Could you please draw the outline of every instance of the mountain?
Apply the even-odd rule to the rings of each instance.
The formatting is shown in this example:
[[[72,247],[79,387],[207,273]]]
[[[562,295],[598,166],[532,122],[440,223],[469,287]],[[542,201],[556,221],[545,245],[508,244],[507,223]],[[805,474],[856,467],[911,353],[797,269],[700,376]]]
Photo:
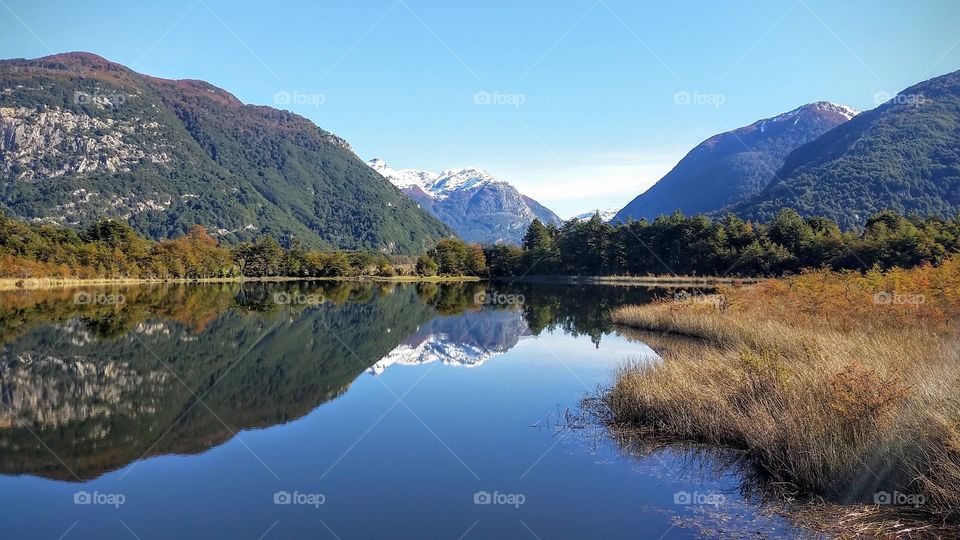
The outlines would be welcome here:
[[[686,155],[672,170],[648,190],[635,198],[614,217],[615,222],[645,218],[651,221],[658,216],[680,210],[687,215],[716,211],[750,199],[764,189],[792,151],[855,117],[859,113],[848,107],[827,102],[816,102],[774,117],[757,121],[747,126],[713,136],[701,143]]]
[[[506,352],[516,346],[520,339],[530,335],[522,310],[507,310],[488,309],[479,311],[468,311],[462,314],[436,317],[422,326],[411,336],[366,371],[378,375],[393,365],[408,366],[439,362],[444,365],[466,367],[478,367],[490,359]]]
[[[584,220],[589,220],[596,214],[598,214],[603,222],[610,222],[620,210],[620,208],[599,209],[599,208],[592,211],[576,215],[573,219]]]
[[[104,217],[126,220],[139,231],[153,238],[176,237],[198,222],[230,243],[268,234],[278,237],[295,236],[309,247],[376,250],[404,253],[422,252],[436,240],[450,234],[449,229],[420,209],[359,159],[344,140],[321,129],[301,116],[269,107],[244,104],[228,92],[202,81],[161,79],[144,75],[90,53],[67,53],[31,60],[0,60],[0,210],[26,220],[83,226]]]
[[[530,223],[537,217],[544,223],[562,224],[562,220],[554,213],[536,201],[518,192],[516,188],[505,181],[497,179],[483,170],[472,168],[446,170],[438,174],[433,172],[415,169],[392,169],[382,159],[374,158],[367,162],[370,167],[399,188],[421,207],[449,226],[464,239],[471,242],[490,243],[501,242],[519,244]]]
[[[185,284],[124,289],[122,305],[75,301],[76,290],[67,288],[0,292],[0,474],[34,476],[64,481],[86,481],[152,456],[197,454],[221,445],[243,430],[264,428],[290,422],[345,394],[358,376],[390,367],[434,362],[469,367],[511,350],[522,340],[545,332],[588,336],[597,345],[614,330],[607,313],[618,306],[652,301],[652,293],[645,288],[590,285],[501,283],[498,291],[522,299],[522,306],[477,308],[477,294],[493,292],[484,283],[397,284],[330,281],[276,284],[260,282],[229,283],[214,287]],[[295,297],[322,299],[316,304],[277,304],[275,294],[283,292]],[[209,408],[197,407],[197,395]]]
[[[434,317],[437,311],[418,300],[415,287],[398,287],[389,292],[365,283],[307,284],[303,294],[316,294],[326,301],[311,307],[278,306],[270,300],[278,288],[268,284],[256,283],[220,289],[182,285],[125,291],[129,296],[121,309],[106,312],[95,306],[74,304],[71,291],[42,293],[43,300],[26,298],[14,309],[6,297],[0,307],[6,321],[11,313],[35,313],[39,320],[19,327],[22,335],[9,337],[0,346],[0,371],[3,375],[0,414],[0,447],[5,448],[0,467],[1,474],[29,474],[66,481],[89,480],[149,456],[202,453],[231,439],[241,430],[264,428],[298,419],[319,405],[342,396],[358,376]],[[196,405],[197,395],[216,415]],[[241,354],[248,354],[249,362],[237,362]],[[48,320],[63,315],[65,320]]]
[[[862,225],[871,214],[884,209],[891,209],[903,214],[955,216],[960,212],[960,70],[918,84],[904,90],[889,101],[828,132],[816,140],[798,148],[789,156],[771,184],[753,200],[739,206],[736,211],[746,217],[763,220],[769,219],[782,207],[792,207],[805,216],[815,215],[829,217],[844,226]]]

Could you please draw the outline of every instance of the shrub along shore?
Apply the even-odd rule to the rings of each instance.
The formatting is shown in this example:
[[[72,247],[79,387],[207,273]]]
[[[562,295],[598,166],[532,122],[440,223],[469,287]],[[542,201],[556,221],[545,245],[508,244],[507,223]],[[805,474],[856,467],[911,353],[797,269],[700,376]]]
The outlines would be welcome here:
[[[193,226],[180,238],[156,241],[144,238],[125,223],[109,220],[100,221],[79,232],[70,228],[23,223],[0,215],[0,278],[11,278],[25,281],[46,278],[63,281],[80,280],[104,280],[135,282],[173,280],[209,281],[226,279],[339,278],[428,278],[485,275],[486,264],[481,247],[452,238],[441,240],[420,258],[371,252],[323,252],[305,249],[296,238],[284,238],[282,244],[270,236],[261,236],[254,241],[229,246],[221,243],[200,225]]]
[[[253,277],[203,278],[194,279],[184,278],[141,279],[135,278],[0,278],[0,291],[19,290],[37,290],[84,286],[94,287],[163,284],[204,283],[272,282],[298,281],[363,281],[397,283],[413,282],[420,283],[461,282],[478,281],[482,278],[471,276],[414,276],[398,275],[390,276],[361,275],[357,276],[333,277],[294,277],[278,276],[257,278]]]
[[[25,223],[0,215],[0,277],[23,278],[201,279],[247,277],[279,277],[316,278],[371,276],[467,276],[536,280],[559,276],[585,281],[628,283],[718,281],[717,279],[771,277],[797,272],[803,268],[858,269],[906,267],[941,263],[950,254],[960,251],[960,219],[904,217],[887,210],[870,217],[863,228],[843,231],[834,223],[822,218],[803,218],[793,210],[783,209],[769,224],[754,224],[730,215],[715,221],[702,216],[685,217],[681,213],[615,225],[602,222],[597,215],[588,220],[573,219],[559,227],[534,220],[528,228],[522,246],[500,244],[483,246],[448,237],[423,248],[423,254],[402,256],[378,252],[322,252],[306,249],[296,237],[259,236],[255,241],[229,245],[197,224],[178,238],[155,241],[145,239],[125,223],[105,219],[81,231],[56,226]]]
[[[954,255],[940,265],[862,273],[821,270],[740,287],[720,287],[719,294],[682,296],[640,306],[623,307],[612,312],[613,322],[634,328],[690,337],[662,351],[663,362],[625,366],[604,401],[614,427],[636,430],[644,437],[677,442],[701,443],[739,449],[771,485],[788,486],[790,493],[820,496],[829,501],[858,502],[883,508],[891,503],[926,514],[928,523],[919,525],[887,520],[880,532],[895,533],[915,526],[914,535],[935,530],[945,520],[956,525],[960,503],[960,255]],[[885,520],[882,514],[858,511],[862,519],[846,519],[847,530],[871,530],[864,520]]]

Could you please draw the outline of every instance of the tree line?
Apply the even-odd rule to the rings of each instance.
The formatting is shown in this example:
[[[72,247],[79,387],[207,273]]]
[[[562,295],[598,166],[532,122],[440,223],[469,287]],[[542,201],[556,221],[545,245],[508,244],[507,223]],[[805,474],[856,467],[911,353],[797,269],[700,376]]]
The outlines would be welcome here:
[[[809,268],[860,270],[937,264],[960,249],[960,216],[954,219],[905,217],[888,210],[871,216],[864,227],[842,231],[835,222],[821,217],[804,218],[791,209],[782,209],[769,224],[751,223],[731,214],[715,221],[701,215],[687,217],[679,212],[650,221],[643,220],[617,224],[604,223],[597,214],[587,220],[571,220],[558,227],[533,220],[520,246],[501,244],[483,246],[452,238],[441,239],[431,250],[415,259],[368,252],[322,252],[305,248],[297,238],[276,239],[267,235],[226,247],[198,224],[178,238],[156,242],[143,238],[126,223],[103,219],[80,231],[64,227],[26,223],[0,215],[0,277],[21,277],[189,279],[245,277],[327,277],[417,275],[512,277],[543,275],[634,275],[777,276]]]
[[[79,231],[70,228],[26,223],[0,215],[0,277],[26,278],[37,277],[80,278],[202,279],[213,278],[286,276],[291,277],[341,277],[365,275],[391,276],[401,272],[413,273],[413,263],[402,257],[391,258],[382,253],[360,252],[322,252],[308,249],[296,238],[285,239],[285,246],[267,234],[229,247],[222,245],[200,225],[193,226],[181,237],[157,242],[142,237],[126,223],[110,220],[99,221]]]
[[[882,211],[870,217],[863,228],[842,231],[835,222],[821,217],[803,218],[795,210],[783,209],[767,224],[747,222],[732,214],[714,221],[702,215],[688,217],[679,212],[659,217],[653,221],[641,220],[618,224],[604,223],[597,214],[588,220],[571,220],[558,227],[535,220],[528,228],[522,246],[496,245],[484,248],[490,276],[554,275],[635,275],[774,276],[797,272],[804,268],[828,268],[836,270],[867,270],[872,268],[911,267],[927,263],[936,265],[950,254],[960,251],[960,216],[954,219],[903,217],[892,211]]]

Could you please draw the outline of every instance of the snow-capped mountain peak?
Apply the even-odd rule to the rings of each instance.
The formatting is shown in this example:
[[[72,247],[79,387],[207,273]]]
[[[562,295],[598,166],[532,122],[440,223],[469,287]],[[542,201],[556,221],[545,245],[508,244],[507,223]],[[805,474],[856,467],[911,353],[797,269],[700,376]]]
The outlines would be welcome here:
[[[765,120],[760,121],[761,124],[772,122],[776,122],[793,118],[805,111],[815,110],[823,112],[828,112],[837,114],[841,116],[847,121],[858,115],[860,111],[848,106],[827,101],[820,101],[807,104],[790,111]]]
[[[442,171],[430,186],[430,191],[440,197],[447,196],[455,192],[463,190],[470,190],[478,188],[490,183],[498,182],[506,184],[506,182],[495,179],[492,175],[480,169],[474,168],[464,168],[462,169],[451,169]]]
[[[819,101],[812,105],[822,110],[827,110],[840,114],[849,120],[858,115],[861,111],[848,106],[827,101]]]
[[[430,171],[415,169],[392,169],[383,159],[375,158],[367,162],[369,166],[397,187],[423,209],[441,220],[467,241],[493,244],[503,242],[518,244],[532,221],[538,219],[545,223],[561,224],[562,220],[554,213],[533,199],[522,194],[512,185],[479,168],[474,167],[447,169],[438,174]]]
[[[860,111],[848,106],[827,101],[821,101],[807,104],[785,113],[766,119],[758,121],[750,127],[758,127],[761,133],[765,132],[768,125],[775,124],[786,121],[791,121],[794,126],[800,121],[800,115],[805,112],[820,115],[832,115],[837,116],[843,119],[842,121],[848,121],[860,113]]]
[[[416,186],[430,194],[429,185],[436,181],[439,175],[435,173],[428,171],[416,169],[393,169],[383,160],[379,158],[373,158],[367,162],[368,165],[395,185],[400,188],[407,188]]]
[[[574,216],[574,218],[582,221],[591,219],[596,213],[599,213],[600,217],[603,222],[608,222],[612,220],[615,215],[619,212],[620,208],[609,208],[607,209],[597,209]]]
[[[367,162],[369,166],[400,188],[416,186],[435,198],[444,198],[457,191],[472,190],[491,183],[507,184],[507,182],[497,179],[487,172],[481,169],[473,167],[443,170],[440,174],[429,171],[418,169],[393,169],[383,160],[379,158],[373,158]]]
[[[367,372],[376,375],[380,375],[388,368],[394,365],[409,366],[439,362],[445,365],[467,367],[478,367],[497,354],[501,353],[472,345],[453,342],[446,336],[431,336],[421,343],[413,345],[407,344],[401,344],[369,368]]]
[[[466,313],[456,316],[439,316],[420,327],[417,332],[369,368],[367,372],[378,375],[391,366],[411,366],[438,362],[444,365],[466,367],[478,367],[489,360],[510,350],[521,340],[531,335],[525,319],[521,310],[501,310],[497,309]]]

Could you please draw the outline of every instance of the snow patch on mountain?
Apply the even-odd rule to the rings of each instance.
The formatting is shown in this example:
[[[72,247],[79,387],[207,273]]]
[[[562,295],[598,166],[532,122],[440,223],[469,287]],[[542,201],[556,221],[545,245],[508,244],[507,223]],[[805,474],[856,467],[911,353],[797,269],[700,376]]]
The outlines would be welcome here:
[[[431,184],[440,177],[437,174],[427,171],[415,169],[404,169],[396,170],[388,166],[385,161],[379,158],[375,158],[368,161],[368,165],[395,185],[400,188],[404,188],[416,186],[429,193],[427,186]]]
[[[438,336],[434,335],[416,345],[401,344],[380,360],[367,369],[368,373],[379,375],[392,366],[413,366],[439,362],[443,365],[466,367],[478,367],[494,356],[503,353],[469,344],[453,342],[446,336]]]
[[[440,173],[417,169],[393,169],[382,159],[376,158],[367,162],[369,166],[394,185],[428,212],[450,227],[465,241],[491,244],[504,242],[518,244],[522,241],[523,235],[533,220],[539,218],[543,223],[560,225],[563,221],[553,212],[535,200],[522,194],[508,182],[496,178],[488,172],[473,167],[444,170]]]
[[[835,113],[848,121],[860,113],[860,111],[848,106],[827,101],[821,101],[804,105],[793,110],[776,116],[771,118],[758,121],[756,124],[763,133],[768,124],[780,122],[792,119],[795,125],[799,120],[799,115],[805,111],[815,110],[821,112]]]
[[[463,169],[452,169],[441,172],[439,176],[429,187],[430,191],[434,193],[436,197],[444,197],[458,191],[476,189],[491,184],[500,184],[507,185],[507,182],[495,179],[494,177],[485,171],[474,168],[465,168]]]
[[[383,159],[375,158],[368,161],[368,165],[395,185],[400,188],[418,187],[433,198],[442,199],[447,197],[456,192],[476,189],[489,184],[497,184],[508,185],[507,182],[494,178],[489,172],[476,168],[465,168],[445,170],[438,174],[430,171],[418,169],[392,169]]]
[[[596,213],[599,213],[600,217],[603,222],[610,222],[621,208],[609,208],[607,209],[596,209],[592,211],[576,215],[573,219],[577,219],[583,221],[591,219]]]

